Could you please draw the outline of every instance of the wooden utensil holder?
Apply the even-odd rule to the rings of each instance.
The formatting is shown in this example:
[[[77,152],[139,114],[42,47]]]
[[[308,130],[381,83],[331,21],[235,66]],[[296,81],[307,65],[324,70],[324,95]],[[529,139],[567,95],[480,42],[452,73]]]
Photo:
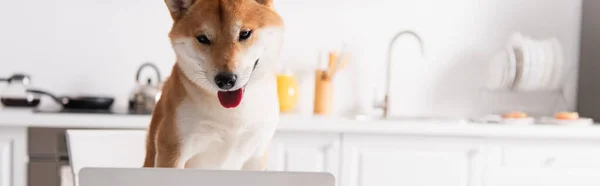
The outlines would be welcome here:
[[[315,84],[314,107],[314,114],[321,115],[327,115],[331,114],[332,106],[332,84],[331,79],[326,76],[327,71],[321,70],[317,70],[315,75]]]

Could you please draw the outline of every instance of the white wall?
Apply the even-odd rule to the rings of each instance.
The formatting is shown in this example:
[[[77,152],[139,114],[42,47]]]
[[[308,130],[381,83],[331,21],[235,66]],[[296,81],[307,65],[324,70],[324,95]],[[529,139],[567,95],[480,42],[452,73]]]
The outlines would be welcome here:
[[[351,44],[356,57],[354,63],[336,78],[335,113],[341,113],[353,105],[353,96],[368,96],[373,91],[358,91],[357,85],[383,85],[384,75],[383,68],[388,41],[395,32],[406,29],[417,31],[424,40],[426,57],[420,61],[417,55],[414,41],[409,38],[400,40],[394,58],[393,112],[397,114],[429,114],[462,115],[471,113],[477,105],[476,96],[482,83],[485,64],[494,53],[501,49],[512,32],[519,31],[534,37],[557,37],[564,45],[567,59],[574,65],[577,61],[581,6],[581,0],[418,0],[327,0],[278,0],[278,8],[286,22],[287,30],[282,62],[296,71],[301,85],[301,102],[298,108],[300,112],[312,112],[313,72],[317,65],[317,54],[319,50],[337,47],[343,41]],[[0,21],[3,25],[0,31],[0,75],[5,76],[15,71],[23,71],[32,75],[35,85],[59,93],[100,93],[118,96],[118,105],[124,105],[128,94],[134,83],[134,74],[138,65],[145,61],[153,61],[159,65],[165,75],[169,72],[174,58],[167,39],[170,19],[162,1],[129,0],[125,1],[60,0],[48,1],[34,0],[30,1],[10,1],[10,6],[0,6]],[[573,108],[574,87],[569,87],[569,108]]]
[[[115,0],[104,1],[86,0],[35,0],[33,1],[9,1],[0,6],[0,21],[3,25],[0,33],[0,75],[6,76],[16,71],[22,71],[32,75],[33,83],[37,86],[58,93],[82,93],[105,94],[117,96],[120,105],[126,105],[127,97],[134,84],[137,67],[145,61],[152,61],[161,66],[163,74],[167,75],[174,60],[174,56],[168,41],[167,35],[172,20],[164,6],[164,1],[130,0],[123,1]]]

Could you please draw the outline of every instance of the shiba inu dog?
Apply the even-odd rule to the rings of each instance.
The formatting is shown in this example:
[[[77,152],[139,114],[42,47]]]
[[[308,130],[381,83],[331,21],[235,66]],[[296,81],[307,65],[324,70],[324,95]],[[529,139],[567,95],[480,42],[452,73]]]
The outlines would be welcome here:
[[[144,167],[194,168],[244,170],[262,170],[266,167],[264,160],[268,145],[275,131],[279,118],[279,111],[276,82],[276,72],[278,65],[279,52],[283,41],[283,20],[273,8],[273,0],[164,0],[174,21],[169,35],[177,59],[170,76],[164,84],[161,97],[154,109],[148,132]]]

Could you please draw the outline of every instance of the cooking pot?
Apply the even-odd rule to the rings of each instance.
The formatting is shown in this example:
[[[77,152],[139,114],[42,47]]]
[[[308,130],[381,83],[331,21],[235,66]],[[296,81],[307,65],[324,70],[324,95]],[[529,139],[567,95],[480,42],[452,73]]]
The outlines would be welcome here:
[[[31,79],[27,74],[17,73],[8,78],[0,78],[0,82],[7,82],[8,84],[6,88],[2,92],[0,95],[0,101],[4,106],[11,107],[35,107],[39,105],[41,101],[40,96],[26,91],[31,82]]]
[[[157,66],[151,63],[143,63],[138,69],[136,75],[136,80],[137,84],[130,96],[129,101],[129,108],[130,112],[139,113],[151,113],[160,98],[162,85],[161,75],[160,71]],[[142,78],[141,74],[144,69],[148,68],[154,71],[156,80],[154,81],[150,78]]]

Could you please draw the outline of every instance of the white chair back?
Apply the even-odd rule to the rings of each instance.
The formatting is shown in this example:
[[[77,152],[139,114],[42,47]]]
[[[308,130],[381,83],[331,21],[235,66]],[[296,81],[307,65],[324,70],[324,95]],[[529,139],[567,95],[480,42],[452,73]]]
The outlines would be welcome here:
[[[70,165],[74,175],[74,180],[75,186],[79,186],[79,172],[83,167],[128,168],[142,168],[145,155],[145,146],[146,130],[67,130],[66,135],[69,152]]]

